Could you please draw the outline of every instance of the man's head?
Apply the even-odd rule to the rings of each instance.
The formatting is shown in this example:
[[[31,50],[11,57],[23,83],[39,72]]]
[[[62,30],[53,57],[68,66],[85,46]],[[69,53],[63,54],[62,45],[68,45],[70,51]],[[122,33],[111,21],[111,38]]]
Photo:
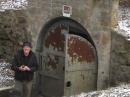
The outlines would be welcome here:
[[[30,42],[24,42],[23,45],[23,49],[25,57],[26,56],[28,56],[31,50],[32,46]]]

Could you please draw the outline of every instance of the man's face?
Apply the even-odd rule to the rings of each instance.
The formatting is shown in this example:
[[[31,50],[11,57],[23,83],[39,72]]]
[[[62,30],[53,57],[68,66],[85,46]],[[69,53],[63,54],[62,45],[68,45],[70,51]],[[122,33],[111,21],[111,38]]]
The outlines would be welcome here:
[[[25,46],[23,47],[24,55],[27,56],[28,56],[30,51],[31,51],[31,48],[29,46]]]

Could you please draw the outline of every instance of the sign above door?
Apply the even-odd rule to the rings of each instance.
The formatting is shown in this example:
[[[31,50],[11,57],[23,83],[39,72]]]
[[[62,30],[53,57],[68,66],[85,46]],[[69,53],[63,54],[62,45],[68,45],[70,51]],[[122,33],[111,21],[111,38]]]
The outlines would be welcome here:
[[[67,5],[63,5],[62,9],[62,13],[64,17],[70,17],[72,14],[72,7]]]

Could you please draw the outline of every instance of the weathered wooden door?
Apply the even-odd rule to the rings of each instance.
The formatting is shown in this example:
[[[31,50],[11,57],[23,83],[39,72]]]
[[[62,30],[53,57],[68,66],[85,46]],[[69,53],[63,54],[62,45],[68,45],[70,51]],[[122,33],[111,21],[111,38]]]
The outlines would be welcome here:
[[[95,49],[91,43],[84,38],[83,37],[71,34],[67,34],[69,35],[66,35],[66,50],[65,63],[65,82],[64,95],[68,97],[71,95],[74,95],[79,94],[83,92],[87,92],[89,91],[96,90],[97,78],[97,72],[96,53]]]
[[[64,94],[64,81],[65,71],[64,73],[65,67],[65,34],[67,30],[64,29],[66,29],[64,25],[59,25],[55,24],[54,26],[49,29],[44,38],[43,47],[43,52],[39,55],[41,55],[41,62],[42,66],[41,73],[41,88],[42,94],[46,97],[62,97]]]

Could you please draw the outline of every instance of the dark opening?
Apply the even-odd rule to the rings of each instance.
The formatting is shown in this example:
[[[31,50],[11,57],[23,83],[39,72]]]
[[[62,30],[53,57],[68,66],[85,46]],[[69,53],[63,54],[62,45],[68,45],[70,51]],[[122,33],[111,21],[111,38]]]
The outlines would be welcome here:
[[[71,87],[71,81],[67,81],[66,83],[66,87]]]

